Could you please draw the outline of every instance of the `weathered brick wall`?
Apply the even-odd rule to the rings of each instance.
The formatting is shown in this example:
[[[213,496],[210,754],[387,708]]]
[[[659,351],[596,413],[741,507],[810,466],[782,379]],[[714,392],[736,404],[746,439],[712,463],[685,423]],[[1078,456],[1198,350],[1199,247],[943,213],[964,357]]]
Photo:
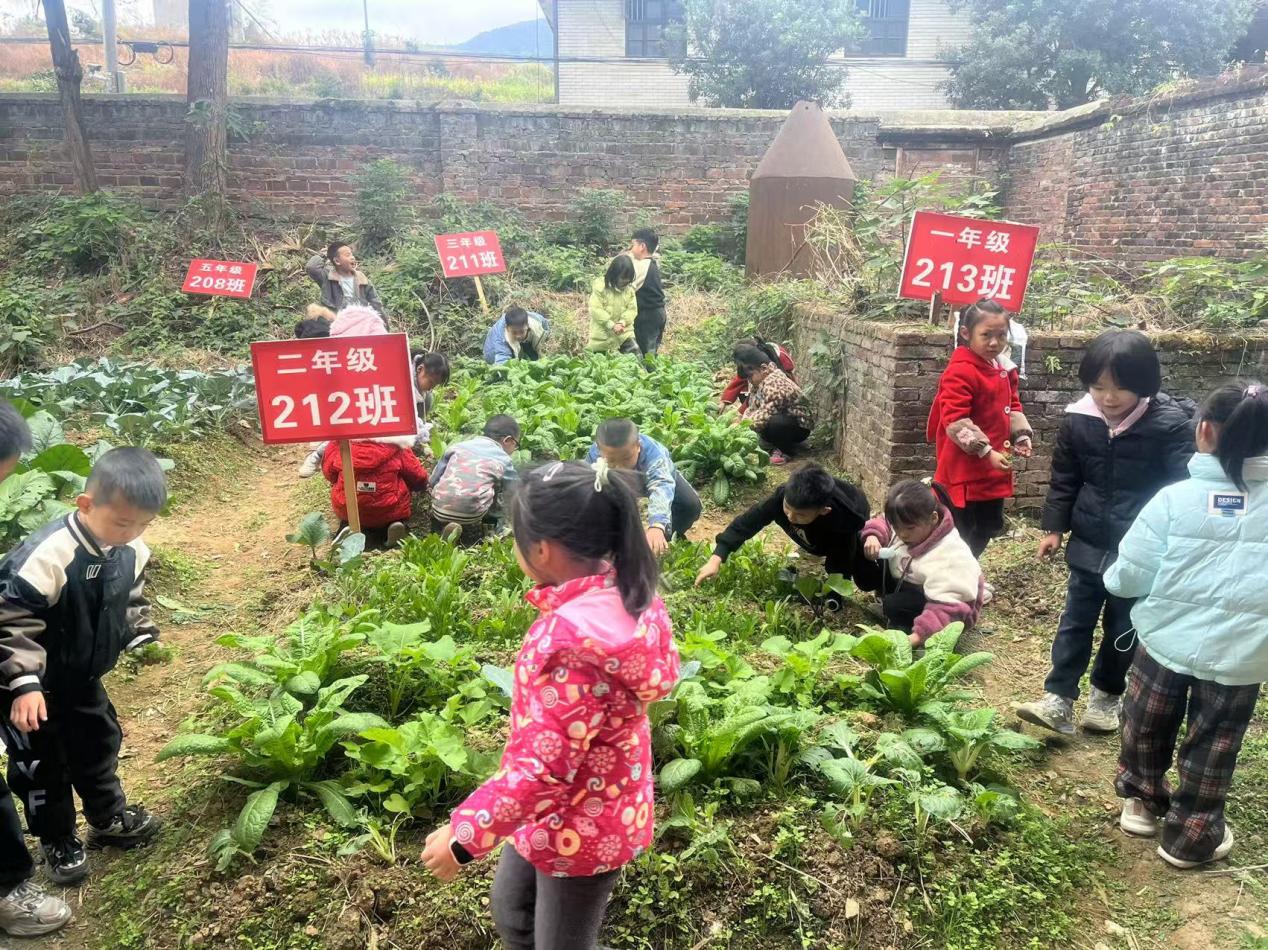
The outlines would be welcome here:
[[[1189,255],[1245,256],[1263,248],[1262,235],[1268,228],[1268,73],[1261,67],[1162,97],[1108,102],[1018,126],[1013,132],[1004,198],[1007,217],[1040,224],[1044,241],[1063,241],[1098,257],[1131,264]]]
[[[949,331],[917,325],[897,325],[850,321],[819,312],[801,312],[794,319],[799,379],[815,388],[823,369],[805,359],[803,346],[825,333],[837,332],[845,350],[844,390],[835,393],[836,410],[819,418],[833,420],[837,461],[864,488],[875,509],[879,507],[890,484],[904,477],[926,478],[934,472],[934,449],[925,439],[926,423],[939,378],[950,353]],[[1016,461],[1016,507],[1027,510],[1041,508],[1047,488],[1052,449],[1066,406],[1085,392],[1077,378],[1078,363],[1094,333],[1031,333],[1027,356],[1027,378],[1022,381],[1021,400],[1036,435],[1034,458]],[[1199,401],[1216,385],[1233,377],[1268,379],[1268,333],[1247,336],[1161,333],[1151,335],[1163,366],[1165,392]]]
[[[350,181],[369,161],[387,156],[409,167],[414,182],[413,203],[421,207],[439,192],[492,201],[544,218],[560,218],[581,188],[612,187],[628,193],[632,207],[658,210],[662,223],[676,227],[726,216],[729,197],[747,189],[747,180],[785,118],[780,112],[712,110],[616,113],[555,107],[482,107],[383,101],[290,102],[252,99],[233,103],[249,138],[229,143],[231,200],[245,213],[265,212],[301,220],[347,219],[355,187]],[[180,202],[184,100],[173,96],[86,96],[85,117],[100,182],[157,208]],[[870,179],[892,176],[900,153],[908,167],[947,168],[949,179],[997,179],[1005,158],[1002,149],[979,149],[976,135],[952,127],[941,133],[921,125],[918,141],[907,142],[898,119],[840,115],[832,122],[858,176]],[[61,114],[55,95],[0,94],[0,195],[51,189],[72,184],[62,142]]]

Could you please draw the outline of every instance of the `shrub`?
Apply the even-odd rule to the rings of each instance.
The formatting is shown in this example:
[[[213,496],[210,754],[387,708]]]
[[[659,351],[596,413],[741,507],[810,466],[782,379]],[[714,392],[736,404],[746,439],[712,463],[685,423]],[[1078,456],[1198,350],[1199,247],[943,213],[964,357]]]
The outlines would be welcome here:
[[[618,230],[618,215],[630,205],[626,195],[618,191],[607,189],[587,189],[580,192],[570,206],[567,233],[570,243],[589,248],[601,254],[610,253],[622,243],[624,237]]]
[[[395,241],[408,223],[410,211],[406,201],[410,188],[408,169],[389,159],[379,159],[367,166],[354,182],[357,186],[356,208],[364,250],[371,251],[390,245]]]
[[[603,266],[602,261],[588,250],[580,247],[544,245],[527,252],[515,261],[514,268],[515,277],[523,281],[544,286],[549,290],[562,292],[587,290],[593,277],[600,275]]]
[[[19,224],[13,244],[22,248],[26,263],[36,268],[91,273],[100,270],[133,244],[140,217],[138,209],[110,195],[100,192],[83,196],[59,196],[48,201],[42,213],[24,225]]]

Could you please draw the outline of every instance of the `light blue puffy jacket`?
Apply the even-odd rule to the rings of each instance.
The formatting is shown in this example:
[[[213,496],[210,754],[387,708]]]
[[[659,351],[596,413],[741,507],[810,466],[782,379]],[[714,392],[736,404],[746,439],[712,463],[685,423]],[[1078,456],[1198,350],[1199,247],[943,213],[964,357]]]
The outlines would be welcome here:
[[[1146,505],[1119,545],[1119,558],[1103,577],[1107,590],[1122,597],[1140,598],[1131,613],[1141,644],[1156,661],[1171,671],[1226,685],[1248,685],[1268,681],[1268,455],[1246,460],[1243,475],[1249,489],[1246,512],[1241,518],[1208,515],[1212,494],[1238,492],[1213,455],[1196,453],[1189,463],[1190,479],[1165,487]]]

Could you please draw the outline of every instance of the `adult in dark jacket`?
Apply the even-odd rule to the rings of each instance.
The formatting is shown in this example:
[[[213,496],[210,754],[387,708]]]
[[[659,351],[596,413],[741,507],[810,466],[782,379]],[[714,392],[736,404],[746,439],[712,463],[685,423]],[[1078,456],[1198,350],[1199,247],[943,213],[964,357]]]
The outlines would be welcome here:
[[[643,356],[657,353],[661,344],[666,323],[665,296],[659,270],[659,260],[655,255],[658,245],[658,236],[653,230],[645,228],[634,231],[629,253],[634,262],[637,312],[633,325],[636,342]]]
[[[1078,372],[1089,393],[1068,407],[1054,448],[1050,484],[1041,522],[1046,533],[1038,552],[1043,559],[1058,551],[1067,532],[1066,560],[1070,568],[1066,604],[1052,647],[1052,667],[1045,682],[1045,697],[1017,708],[1019,717],[1066,734],[1074,732],[1073,705],[1079,694],[1078,684],[1091,659],[1095,627],[1101,619],[1104,633],[1091,674],[1092,692],[1081,724],[1089,731],[1113,732],[1118,729],[1119,706],[1135,648],[1130,613],[1133,601],[1107,594],[1102,576],[1116,558],[1118,545],[1145,504],[1164,486],[1187,478],[1187,463],[1195,451],[1193,415],[1195,404],[1160,393],[1161,369],[1151,344],[1141,332],[1107,331],[1090,344]]]
[[[811,464],[798,469],[770,496],[735,518],[717,538],[714,553],[697,574],[696,585],[716,575],[729,556],[769,524],[775,523],[800,547],[811,555],[825,557],[825,572],[850,578],[862,590],[876,590],[880,584],[882,570],[878,563],[864,556],[860,532],[870,515],[867,498],[861,490],[845,481],[835,478],[820,466]]]
[[[306,264],[306,273],[321,289],[320,305],[329,311],[327,318],[332,319],[344,307],[353,304],[368,305],[386,319],[383,305],[373,285],[360,269],[350,246],[344,242],[336,241],[330,244],[325,255],[314,254]]]

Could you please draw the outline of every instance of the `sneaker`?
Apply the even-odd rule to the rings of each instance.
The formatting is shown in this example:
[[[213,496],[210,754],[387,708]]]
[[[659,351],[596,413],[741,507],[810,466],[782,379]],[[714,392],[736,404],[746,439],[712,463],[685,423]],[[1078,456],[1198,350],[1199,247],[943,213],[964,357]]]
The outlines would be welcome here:
[[[1040,700],[1019,705],[1016,709],[1016,714],[1020,719],[1065,735],[1072,735],[1075,730],[1073,719],[1073,700],[1046,692]]]
[[[994,588],[988,581],[983,584],[982,603],[982,607],[989,605],[993,601],[995,593]]]
[[[89,836],[89,847],[100,848],[111,846],[127,850],[147,844],[156,836],[162,825],[160,819],[149,813],[142,805],[130,805],[125,808],[123,812],[116,814],[106,826],[91,825]]]
[[[1121,696],[1110,694],[1092,686],[1086,709],[1080,721],[1080,726],[1086,731],[1100,733],[1114,733],[1119,730],[1121,718]]]
[[[48,894],[30,879],[18,885],[0,900],[0,930],[9,935],[23,937],[44,935],[62,928],[72,918],[72,911],[68,904],[59,898]]]
[[[1230,826],[1225,822],[1224,837],[1220,844],[1208,858],[1197,861],[1180,859],[1173,856],[1166,851],[1163,846],[1159,845],[1157,852],[1160,857],[1174,867],[1181,869],[1190,869],[1227,858],[1234,845],[1233,833]]]
[[[769,456],[769,464],[778,466],[786,464],[787,458],[783,452],[776,450]]]
[[[83,843],[78,837],[72,835],[66,838],[41,842],[41,846],[47,865],[48,875],[53,882],[60,885],[71,885],[85,878],[89,872],[88,858]]]
[[[462,531],[461,525],[452,522],[445,524],[441,531],[440,535],[443,540],[452,545],[457,543],[461,537]]]
[[[1143,801],[1138,798],[1126,798],[1123,804],[1119,822],[1121,830],[1129,835],[1141,837],[1153,837],[1158,831],[1160,820],[1148,810]]]
[[[408,534],[408,526],[401,521],[391,522],[387,529],[386,540],[386,547],[391,548],[396,547]]]
[[[298,469],[298,476],[303,479],[309,478],[315,475],[321,470],[322,458],[322,453],[317,451],[313,451],[303,460]]]

